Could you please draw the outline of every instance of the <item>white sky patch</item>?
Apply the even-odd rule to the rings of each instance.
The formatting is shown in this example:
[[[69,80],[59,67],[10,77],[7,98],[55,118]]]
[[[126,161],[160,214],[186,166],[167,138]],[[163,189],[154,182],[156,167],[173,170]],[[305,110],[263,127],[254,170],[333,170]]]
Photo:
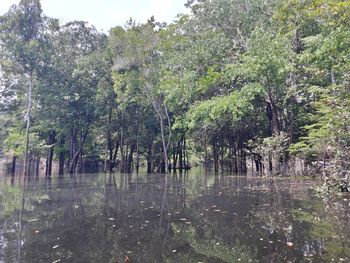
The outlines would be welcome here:
[[[14,4],[18,4],[19,2],[19,0],[0,0],[0,15],[4,14],[8,10],[10,6]]]
[[[186,8],[184,6],[185,0],[41,0],[42,7],[44,14],[50,17],[57,18],[63,23],[75,20],[81,20],[86,21],[95,26],[98,30],[102,30],[106,32],[111,28],[118,25],[123,26],[129,19],[131,17],[138,22],[145,22],[153,15],[157,21],[170,23],[175,20],[177,14],[186,12]],[[19,3],[19,0],[0,0],[0,15],[6,12],[11,5]]]
[[[146,19],[143,20],[145,20],[153,15],[157,21],[163,22],[164,21],[168,21],[170,16],[172,16],[172,0],[152,0],[150,5],[150,9],[149,10],[145,10],[145,13]]]

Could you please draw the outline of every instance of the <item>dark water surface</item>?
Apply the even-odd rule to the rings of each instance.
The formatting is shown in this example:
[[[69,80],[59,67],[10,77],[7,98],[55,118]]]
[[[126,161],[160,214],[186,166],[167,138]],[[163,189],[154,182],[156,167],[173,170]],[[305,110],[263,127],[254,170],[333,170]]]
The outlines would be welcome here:
[[[185,175],[119,175],[79,175],[73,178],[54,179],[50,180],[31,178],[29,182],[3,177],[0,181],[0,262],[46,263],[69,262],[94,263],[141,262],[145,263],[152,262],[214,262],[350,262],[350,207],[349,196],[344,195],[325,200],[315,196],[315,192],[311,190],[316,182],[293,179],[273,179],[268,178],[204,175],[200,170],[195,170]]]

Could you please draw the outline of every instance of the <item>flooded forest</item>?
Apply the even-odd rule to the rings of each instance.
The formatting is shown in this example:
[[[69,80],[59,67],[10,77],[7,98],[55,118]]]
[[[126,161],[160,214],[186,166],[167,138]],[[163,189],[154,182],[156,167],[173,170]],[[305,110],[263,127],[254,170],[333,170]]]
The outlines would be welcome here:
[[[44,14],[40,0],[21,0],[0,17],[0,263],[77,262],[190,262],[197,263],[270,262],[350,262],[350,102],[350,1],[343,0],[186,0],[186,11],[169,24],[152,17],[142,23],[131,18],[122,26],[116,25],[107,32],[100,31],[88,22],[76,20],[66,23]]]

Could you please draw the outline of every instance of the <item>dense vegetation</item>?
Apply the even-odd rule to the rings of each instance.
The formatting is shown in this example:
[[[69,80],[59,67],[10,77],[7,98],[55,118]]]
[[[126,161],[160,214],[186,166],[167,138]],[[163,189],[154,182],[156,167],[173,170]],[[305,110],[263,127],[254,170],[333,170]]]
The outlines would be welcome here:
[[[248,166],[258,173],[289,175],[297,173],[321,176],[330,184],[345,191],[349,182],[350,126],[350,2],[343,0],[189,0],[186,4],[189,14],[179,16],[176,22],[168,25],[157,22],[152,18],[142,24],[129,20],[124,27],[116,26],[104,35],[85,22],[75,21],[62,25],[55,19],[46,17],[42,12],[39,0],[21,0],[18,6],[14,6],[0,18],[1,86],[1,120],[0,137],[2,154],[13,158],[9,169],[13,174],[19,158],[24,160],[24,172],[29,175],[41,158],[46,158],[46,174],[51,177],[53,160],[58,160],[59,174],[81,172],[86,168],[102,165],[107,172],[117,168],[124,172],[131,172],[144,164],[149,172],[165,172],[170,168],[187,169],[196,162],[218,171],[246,172]]]

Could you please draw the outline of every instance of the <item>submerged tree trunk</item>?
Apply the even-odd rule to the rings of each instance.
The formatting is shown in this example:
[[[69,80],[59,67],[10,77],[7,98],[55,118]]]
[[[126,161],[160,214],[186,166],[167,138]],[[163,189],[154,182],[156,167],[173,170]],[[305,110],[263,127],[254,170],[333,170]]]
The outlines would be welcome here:
[[[106,141],[105,149],[105,153],[104,168],[104,173],[107,173],[107,162],[108,148],[108,142]]]
[[[109,154],[109,165],[108,163],[109,169],[110,174],[113,170],[113,163],[112,165],[113,159],[113,145],[111,131],[112,113],[112,108],[109,109],[108,120],[107,138],[107,150]],[[105,173],[107,170],[107,165],[105,168]]]
[[[40,160],[41,158],[40,159],[40,155],[37,155],[36,161],[36,165],[35,174],[37,176],[39,176]]]
[[[64,173],[64,164],[65,154],[62,148],[63,148],[65,143],[65,139],[63,138],[61,138],[60,140],[60,144],[59,161],[59,169],[58,173],[59,175],[63,175]]]
[[[117,159],[117,158],[119,147],[120,146],[119,139],[116,143],[115,150],[114,148],[113,160],[111,164],[110,165],[110,169],[112,173],[114,167],[115,167]]]
[[[74,174],[75,173],[79,158],[83,151],[83,147],[86,139],[87,137],[87,131],[84,135],[82,131],[81,133],[80,144],[79,149],[75,152],[70,164],[69,171],[70,174]]]
[[[130,150],[127,161],[126,172],[128,173],[132,173],[133,163],[133,156],[135,149],[136,146],[134,145],[133,144],[130,148]]]
[[[150,145],[148,149],[147,162],[147,173],[150,174],[148,173],[153,173],[154,171],[154,144],[153,141],[151,145]]]
[[[81,130],[80,139],[80,144],[79,148],[80,146],[79,162],[79,173],[82,173],[83,171],[84,164],[83,161],[83,146],[84,142],[82,141],[85,141],[84,136],[82,131]]]
[[[55,143],[56,139],[56,132],[54,131],[50,131],[52,132],[49,132],[48,144],[49,144],[48,154],[46,162],[46,171],[45,173],[47,177],[51,177],[52,173],[52,165],[54,152],[54,148],[53,144]]]
[[[26,121],[26,126],[25,143],[24,162],[24,169],[23,171],[25,176],[29,175],[29,173],[30,167],[28,167],[29,153],[29,148],[30,138],[29,140],[30,124],[31,113],[32,103],[32,92],[34,79],[33,78],[33,73],[31,72],[29,77],[28,96],[27,102]]]
[[[14,153],[13,155],[11,165],[11,171],[10,169],[11,176],[15,176],[16,166],[17,157]]]
[[[136,149],[136,164],[135,166],[137,175],[139,172],[139,165],[140,167],[139,160],[140,162],[139,155],[139,131],[140,133],[139,128],[138,126],[137,136]]]
[[[216,173],[218,173],[219,169],[219,156],[217,146],[216,138],[214,138],[212,143],[213,151],[213,155],[214,171]]]

